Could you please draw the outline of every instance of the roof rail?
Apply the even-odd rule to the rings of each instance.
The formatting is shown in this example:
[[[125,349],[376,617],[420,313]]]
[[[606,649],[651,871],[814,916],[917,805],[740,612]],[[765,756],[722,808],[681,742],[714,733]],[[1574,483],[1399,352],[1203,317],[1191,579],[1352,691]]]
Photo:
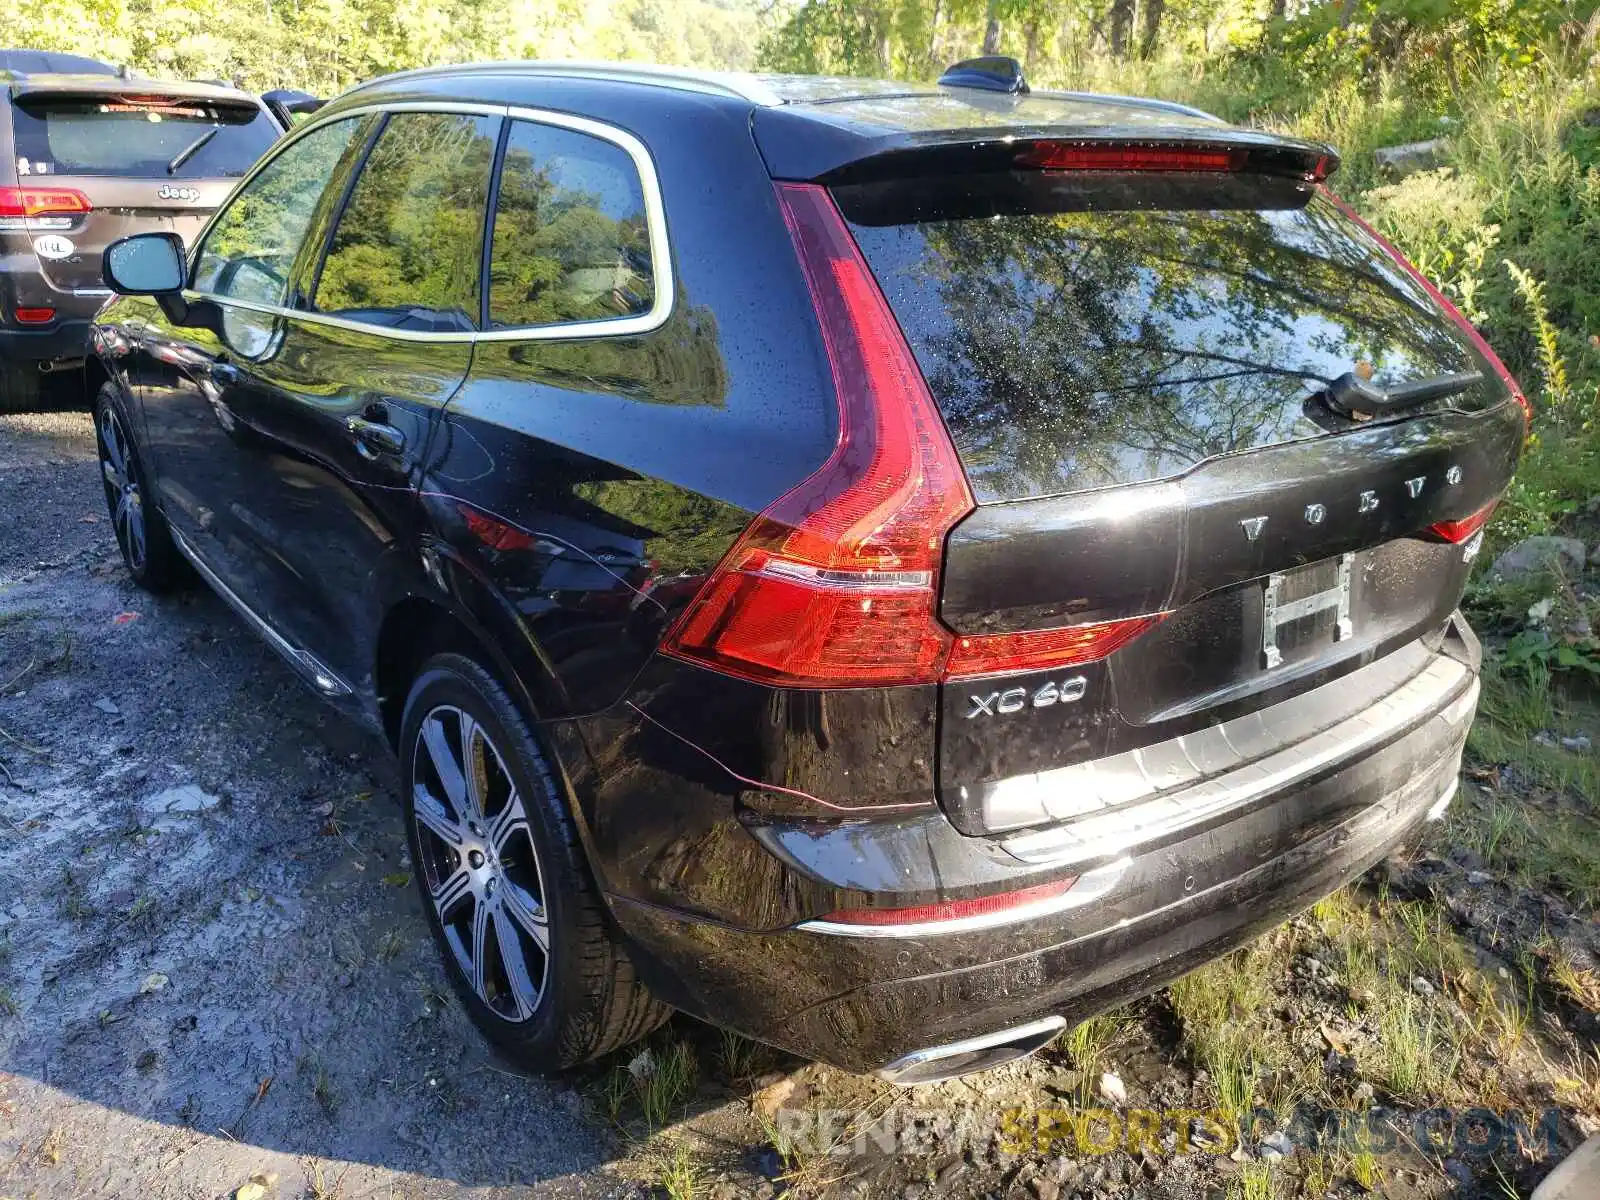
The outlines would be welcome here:
[[[1022,64],[1014,58],[1003,56],[984,56],[957,62],[946,70],[937,81],[941,86],[970,88],[1014,94],[1027,94],[1030,90],[1023,73]]]
[[[599,79],[664,87],[745,100],[763,106],[781,105],[784,101],[780,94],[758,77],[740,72],[705,71],[652,64],[553,60],[511,60],[505,61],[425,67],[389,74],[357,85],[344,95],[394,80],[424,78],[463,72],[529,74],[557,77]]]

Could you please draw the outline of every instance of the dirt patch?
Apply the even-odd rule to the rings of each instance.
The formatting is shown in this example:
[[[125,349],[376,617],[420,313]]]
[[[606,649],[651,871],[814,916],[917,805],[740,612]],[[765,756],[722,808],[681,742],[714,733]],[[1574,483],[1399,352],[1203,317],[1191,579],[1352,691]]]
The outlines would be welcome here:
[[[97,484],[91,423],[84,413],[0,417],[0,790],[0,1195],[170,1197],[229,1193],[260,1171],[276,1175],[271,1195],[334,1194],[450,1195],[459,1189],[541,1184],[544,1191],[613,1194],[627,1185],[593,1173],[617,1148],[571,1084],[509,1075],[451,1001],[415,899],[387,753],[323,706],[206,590],[159,601],[133,588],[117,557]]]

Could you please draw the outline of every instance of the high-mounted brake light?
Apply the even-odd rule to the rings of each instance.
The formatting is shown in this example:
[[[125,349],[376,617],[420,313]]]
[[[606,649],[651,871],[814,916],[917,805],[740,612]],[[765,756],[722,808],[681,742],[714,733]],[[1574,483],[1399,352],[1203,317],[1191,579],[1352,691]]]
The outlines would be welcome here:
[[[780,182],[777,195],[812,295],[836,391],[840,425],[837,445],[826,463],[764,511],[741,536],[661,642],[663,653],[743,678],[779,686],[829,688],[931,683],[950,676],[1040,669],[1103,658],[1149,626],[1155,618],[1042,632],[959,638],[937,619],[938,580],[946,534],[976,506],[960,461],[910,348],[857,245],[824,187]]]
[[[1212,149],[1152,146],[1148,147],[1040,142],[1018,153],[1016,165],[1023,168],[1069,171],[1158,172],[1229,172],[1245,169],[1249,153],[1242,149]]]
[[[1464,543],[1484,528],[1496,507],[1497,501],[1493,501],[1479,511],[1459,520],[1437,522],[1430,526],[1428,532],[1447,542],[1455,544]]]
[[[85,214],[92,211],[92,205],[86,196],[78,189],[30,186],[0,188],[0,217],[31,217],[61,214]]]
[[[1522,412],[1526,434],[1531,432],[1533,408],[1521,386],[1481,334],[1457,307],[1393,245],[1332,191],[1324,187],[1321,191],[1339,210],[1366,232],[1393,261],[1422,287],[1430,297],[1462,331],[1510,391],[1513,399]]]

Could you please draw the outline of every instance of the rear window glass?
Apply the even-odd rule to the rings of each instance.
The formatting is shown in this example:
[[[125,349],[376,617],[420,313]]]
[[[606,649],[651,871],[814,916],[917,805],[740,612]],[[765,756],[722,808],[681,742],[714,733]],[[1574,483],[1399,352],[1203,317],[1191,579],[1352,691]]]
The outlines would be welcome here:
[[[275,141],[279,130],[263,110],[255,106],[225,105],[184,97],[161,99],[108,96],[103,97],[20,101],[12,109],[18,176],[75,175],[198,179],[242,176]]]
[[[642,183],[632,158],[616,144],[571,130],[516,120],[508,139],[498,194],[490,262],[489,316],[494,329],[601,320],[647,313],[654,299],[654,284]]]
[[[980,501],[1013,500],[1174,476],[1213,456],[1337,431],[1341,423],[1308,402],[1319,384],[1369,363],[1378,382],[1398,382],[1455,371],[1487,371],[1453,323],[1331,202],[1295,186],[1248,177],[1188,181],[1008,174],[989,181],[969,178],[949,197],[926,185],[862,185],[835,192],[927,378]],[[1470,407],[1499,399],[1487,384],[1456,402]]]

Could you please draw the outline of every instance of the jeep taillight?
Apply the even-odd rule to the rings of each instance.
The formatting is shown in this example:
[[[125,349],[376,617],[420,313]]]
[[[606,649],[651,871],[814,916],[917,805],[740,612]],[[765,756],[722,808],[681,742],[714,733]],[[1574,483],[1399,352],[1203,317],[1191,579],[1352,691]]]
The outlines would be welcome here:
[[[69,188],[26,186],[27,187],[0,188],[0,217],[29,218],[50,215],[80,215],[92,212],[92,204],[80,190]]]
[[[976,506],[964,472],[920,369],[873,275],[825,187],[779,182],[777,195],[813,299],[836,392],[840,426],[837,444],[827,462],[765,510],[736,542],[662,641],[662,653],[776,687],[831,688],[934,683],[955,672],[963,676],[1068,665],[1103,657],[1150,625],[1151,618],[1102,626],[957,638],[937,617],[939,576],[946,534]]]

